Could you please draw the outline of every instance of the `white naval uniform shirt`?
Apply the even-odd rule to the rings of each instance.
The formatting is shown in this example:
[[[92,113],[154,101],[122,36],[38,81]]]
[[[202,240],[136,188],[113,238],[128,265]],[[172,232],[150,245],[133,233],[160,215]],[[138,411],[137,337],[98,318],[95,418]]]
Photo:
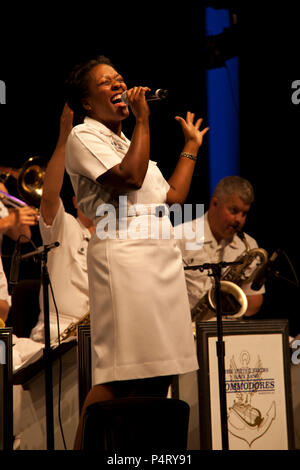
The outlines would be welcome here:
[[[199,241],[199,249],[189,250],[185,250],[185,239],[179,240],[179,246],[181,250],[183,258],[184,266],[199,265],[206,263],[218,263],[222,261],[230,262],[235,261],[237,257],[245,251],[245,245],[236,234],[231,241],[227,241],[223,240],[219,245],[210,230],[207,213],[204,213],[204,240]],[[185,270],[185,275],[191,310],[195,306],[198,300],[202,298],[213,285],[213,278],[208,275],[208,271],[192,270]],[[247,296],[262,294],[265,292],[264,286],[258,291],[253,290],[250,283],[245,283],[240,286]],[[251,249],[258,247],[257,242],[249,235],[245,234],[246,239]],[[182,224],[183,228],[187,224],[191,224],[193,232],[195,234],[195,220]],[[251,272],[251,268],[247,273],[248,277]],[[184,235],[184,228],[182,232]]]
[[[80,220],[65,212],[62,201],[60,201],[60,206],[52,225],[46,225],[41,215],[39,223],[43,244],[48,244],[58,241],[61,245],[49,251],[47,265],[56,303],[58,308],[60,333],[71,323],[77,321],[86,314],[89,310],[88,281],[86,256],[88,243],[91,235],[88,229],[81,224]],[[31,338],[36,341],[44,342],[43,303],[41,291],[40,299],[41,313],[37,324],[32,331]],[[50,330],[51,340],[56,339],[57,335],[57,320],[55,308],[50,289],[49,290]]]
[[[86,117],[83,124],[74,127],[68,139],[66,151],[66,169],[70,176],[79,207],[86,216],[95,222],[97,209],[100,204],[109,203],[118,208],[119,200],[119,195],[114,188],[109,188],[96,182],[97,178],[116,165],[120,163],[126,154],[130,145],[129,139],[122,133],[120,137],[96,120]],[[150,160],[148,170],[141,189],[138,191],[131,191],[126,194],[128,207],[138,204],[149,205],[161,204],[166,198],[166,194],[170,187],[158,168],[156,162]]]

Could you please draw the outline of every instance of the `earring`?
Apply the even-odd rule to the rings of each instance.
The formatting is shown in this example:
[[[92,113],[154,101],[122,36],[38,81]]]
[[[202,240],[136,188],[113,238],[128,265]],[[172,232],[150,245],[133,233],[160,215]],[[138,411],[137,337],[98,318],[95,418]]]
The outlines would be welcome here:
[[[83,108],[85,108],[87,110],[91,110],[92,109],[91,105],[87,104],[88,103],[83,103]]]

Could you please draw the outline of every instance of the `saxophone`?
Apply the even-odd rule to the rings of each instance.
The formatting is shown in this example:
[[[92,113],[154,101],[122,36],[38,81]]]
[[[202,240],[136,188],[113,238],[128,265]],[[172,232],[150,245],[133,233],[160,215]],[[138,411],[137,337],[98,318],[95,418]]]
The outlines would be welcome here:
[[[257,274],[258,269],[268,261],[268,252],[262,248],[252,248],[251,250],[243,232],[239,232],[238,235],[245,245],[245,251],[234,260],[238,263],[227,268],[222,276],[220,283],[221,293],[222,313],[228,318],[235,318],[243,316],[247,309],[248,303],[247,298],[240,286],[243,282],[251,283]],[[211,288],[197,303],[191,310],[192,321],[199,321],[208,320],[215,316],[216,308],[216,303],[214,298],[215,294],[215,289]],[[250,276],[247,277],[246,271],[257,258],[259,261]]]
[[[81,325],[88,325],[90,322],[90,313],[88,312],[76,322],[73,322],[60,334],[59,339],[57,342],[65,341],[67,339],[71,336],[76,336],[77,334],[77,327]]]

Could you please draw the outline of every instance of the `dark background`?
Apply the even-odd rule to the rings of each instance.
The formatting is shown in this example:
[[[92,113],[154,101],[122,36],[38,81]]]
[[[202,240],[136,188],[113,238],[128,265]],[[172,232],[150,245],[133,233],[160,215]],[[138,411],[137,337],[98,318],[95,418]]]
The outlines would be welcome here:
[[[28,158],[37,155],[49,160],[58,136],[59,119],[64,103],[64,82],[72,66],[81,60],[99,53],[108,56],[126,79],[128,87],[138,84],[169,89],[169,96],[165,101],[151,104],[152,159],[157,161],[165,177],[169,176],[176,163],[183,141],[180,125],[173,118],[177,115],[184,115],[188,109],[206,118],[204,50],[204,2],[186,2],[181,5],[163,8],[152,3],[148,10],[138,5],[116,5],[108,8],[95,4],[80,5],[80,9],[71,4],[61,12],[58,7],[44,5],[38,10],[30,11],[28,5],[21,7],[15,12],[3,12],[1,21],[4,26],[0,33],[0,79],[6,82],[7,104],[0,107],[0,165],[20,168]],[[284,251],[275,263],[281,275],[293,281],[296,274],[300,273],[300,259],[298,237],[298,168],[299,128],[300,106],[293,105],[291,83],[300,77],[298,50],[298,11],[292,2],[269,6],[253,2],[238,8],[239,35],[238,42],[240,101],[240,174],[251,181],[257,197],[250,212],[245,229],[270,254],[279,247]],[[287,281],[280,279],[269,279],[263,308],[257,318],[288,318],[292,336],[300,332],[299,289]],[[208,167],[208,152],[205,144],[201,150],[188,202],[209,204]],[[21,277],[38,277],[40,267],[27,261],[21,268]],[[5,267],[8,271],[13,244],[6,240],[3,247]],[[70,211],[70,184],[66,176],[63,194],[65,205]],[[131,118],[124,124],[124,132],[130,138],[133,122]],[[40,244],[38,229],[33,229],[33,238],[36,244]],[[11,193],[15,192],[15,180],[7,181]],[[233,2],[222,2],[226,6],[232,6]]]

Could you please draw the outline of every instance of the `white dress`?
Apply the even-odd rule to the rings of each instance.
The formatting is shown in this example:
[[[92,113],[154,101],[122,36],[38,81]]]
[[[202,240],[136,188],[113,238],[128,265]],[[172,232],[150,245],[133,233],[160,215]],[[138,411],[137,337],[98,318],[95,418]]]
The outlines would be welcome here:
[[[113,189],[109,190],[96,182],[97,178],[110,168],[121,162],[130,144],[123,134],[120,138],[97,121],[87,118],[84,123],[73,129],[67,142],[66,167],[71,179],[80,209],[95,222],[96,228],[88,247],[88,269],[90,296],[93,384],[115,381],[185,373],[198,368],[193,336],[191,319],[180,250],[172,237],[172,227],[167,216],[157,217],[153,212],[153,208],[164,204],[169,186],[154,162],[150,161],[147,173],[141,189],[126,194],[125,213],[119,205],[119,195]],[[111,225],[105,235],[105,217],[102,210],[104,203],[111,204],[111,213],[117,217],[116,226]],[[148,236],[152,227],[169,229],[171,237]]]

